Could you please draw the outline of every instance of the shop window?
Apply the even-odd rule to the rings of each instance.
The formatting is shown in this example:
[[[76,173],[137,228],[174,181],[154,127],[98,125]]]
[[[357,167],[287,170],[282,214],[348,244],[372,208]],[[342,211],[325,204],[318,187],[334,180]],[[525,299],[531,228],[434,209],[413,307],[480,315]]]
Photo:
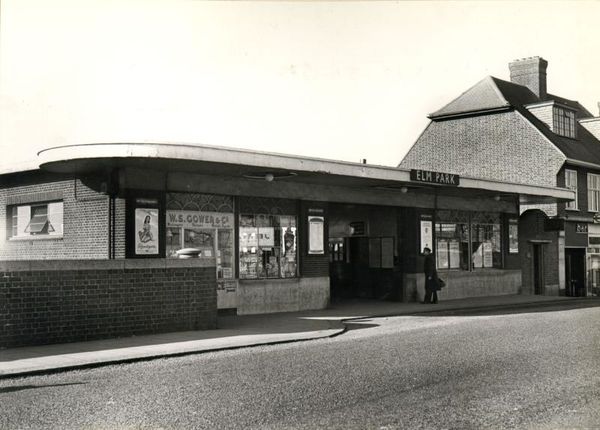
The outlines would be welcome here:
[[[469,270],[468,258],[469,254],[469,243],[468,224],[464,223],[446,223],[438,222],[436,225],[436,259],[438,269],[456,269]]]
[[[234,228],[233,199],[228,196],[207,195],[203,194],[169,193],[167,197],[166,232],[166,254],[168,258],[178,258],[182,259],[195,258],[214,258],[216,263],[217,279],[221,280],[234,279]],[[218,212],[214,210],[223,210],[232,212]]]
[[[502,267],[501,235],[500,224],[472,224],[472,265],[474,269],[483,268]]]
[[[241,214],[239,226],[239,279],[290,278],[297,276],[297,230],[296,217],[287,215],[245,214]]]
[[[578,195],[577,190],[578,192],[577,177],[577,171],[566,169],[565,172],[565,187],[575,192],[575,200],[571,201],[566,204],[566,209],[578,210]]]
[[[468,270],[488,268],[502,268],[502,239],[500,219],[497,214],[456,211],[439,211],[435,225],[436,263],[438,269],[453,269]]]
[[[595,212],[600,211],[600,175],[596,174],[588,173],[587,177],[588,193],[588,211]]]
[[[12,239],[38,237],[51,237],[62,236],[63,232],[63,201],[58,202],[51,202],[9,206],[7,211],[8,215],[7,226],[8,237]]]

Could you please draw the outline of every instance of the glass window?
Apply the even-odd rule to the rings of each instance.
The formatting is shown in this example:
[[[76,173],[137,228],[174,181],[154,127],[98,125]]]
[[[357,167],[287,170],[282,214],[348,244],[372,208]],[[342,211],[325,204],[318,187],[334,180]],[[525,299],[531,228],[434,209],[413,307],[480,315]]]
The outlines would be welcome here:
[[[472,264],[473,268],[490,268],[494,267],[498,268],[502,268],[501,235],[500,224],[472,224]]]
[[[554,131],[558,134],[564,136],[574,138],[576,137],[575,118],[575,112],[568,110],[556,107],[554,107],[553,112]]]
[[[455,269],[468,270],[484,268],[501,268],[503,264],[502,251],[502,233],[499,215],[494,213],[453,211],[439,211],[435,225],[435,241],[436,265],[438,269]],[[517,235],[514,231],[513,242],[517,241]]]
[[[597,212],[600,210],[600,205],[599,207],[600,199],[600,175],[588,173],[587,177],[588,193],[588,211]]]
[[[565,187],[575,192],[575,200],[567,203],[565,208],[576,210],[578,209],[578,198],[577,193],[578,189],[577,180],[577,171],[565,169]]]
[[[193,210],[167,210],[166,249],[166,255],[170,258],[215,258],[217,274],[217,279],[231,279],[235,278],[233,261],[234,251],[234,214]]]
[[[438,269],[458,269],[469,270],[468,257],[469,253],[468,249],[469,243],[468,224],[462,223],[448,223],[438,222],[436,225],[436,248],[437,252],[436,259]]]
[[[240,279],[279,278],[297,277],[297,229],[295,216],[256,214],[240,214],[239,243],[239,263]]]
[[[13,206],[9,208],[8,226],[7,230],[10,238],[14,238],[34,236],[61,236],[63,233],[63,202],[49,202],[49,203]]]

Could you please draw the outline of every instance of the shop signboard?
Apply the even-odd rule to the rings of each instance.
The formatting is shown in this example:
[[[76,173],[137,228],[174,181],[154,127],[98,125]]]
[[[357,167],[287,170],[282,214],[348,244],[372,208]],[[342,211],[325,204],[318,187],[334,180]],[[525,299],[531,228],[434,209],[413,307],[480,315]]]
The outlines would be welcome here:
[[[159,254],[159,239],[160,235],[159,226],[159,209],[155,208],[135,208],[135,251],[136,255],[155,255]]]
[[[231,213],[207,212],[179,210],[168,210],[166,219],[167,227],[182,227],[187,229],[202,228],[234,228],[234,215]]]

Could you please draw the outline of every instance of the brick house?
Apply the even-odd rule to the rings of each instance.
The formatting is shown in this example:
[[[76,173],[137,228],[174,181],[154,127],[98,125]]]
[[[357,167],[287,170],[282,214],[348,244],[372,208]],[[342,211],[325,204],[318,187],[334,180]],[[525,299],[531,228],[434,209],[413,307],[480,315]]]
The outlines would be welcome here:
[[[577,102],[547,92],[546,72],[548,63],[539,56],[514,61],[509,64],[510,82],[490,76],[486,77],[439,110],[429,115],[431,121],[399,165],[402,168],[440,169],[462,175],[468,174],[488,179],[525,184],[566,187],[575,191],[577,197],[575,201],[530,206],[521,201],[521,217],[538,217],[538,236],[553,235],[557,247],[544,245],[546,239],[534,239],[523,245],[527,257],[543,251],[556,256],[555,260],[539,269],[524,270],[523,277],[530,276],[533,281],[546,277],[555,278],[559,294],[576,295],[597,294],[600,282],[600,218],[596,215],[600,210],[600,117],[595,117]],[[519,232],[531,231],[534,221],[524,220]],[[532,292],[555,294],[556,290],[538,289],[532,281]]]

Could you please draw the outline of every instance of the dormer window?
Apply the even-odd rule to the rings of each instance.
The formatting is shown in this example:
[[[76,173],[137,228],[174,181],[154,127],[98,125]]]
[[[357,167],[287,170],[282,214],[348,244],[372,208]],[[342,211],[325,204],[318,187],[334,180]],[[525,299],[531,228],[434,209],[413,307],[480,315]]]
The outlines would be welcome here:
[[[567,137],[572,138],[576,138],[575,117],[575,112],[555,106],[553,108],[553,121],[554,125],[553,130],[556,134]]]

